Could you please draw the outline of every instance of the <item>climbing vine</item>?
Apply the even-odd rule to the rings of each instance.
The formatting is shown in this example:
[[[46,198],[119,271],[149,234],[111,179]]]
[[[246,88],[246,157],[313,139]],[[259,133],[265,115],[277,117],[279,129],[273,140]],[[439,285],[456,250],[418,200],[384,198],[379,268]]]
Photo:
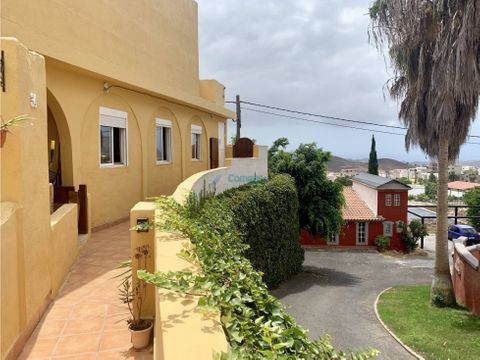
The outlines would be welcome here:
[[[216,207],[194,208],[195,201],[188,202],[189,206],[181,206],[168,198],[158,198],[157,203],[159,210],[155,225],[163,231],[175,232],[191,240],[191,245],[180,251],[179,256],[201,267],[203,271],[199,274],[185,272],[149,273],[145,271],[138,271],[139,278],[158,287],[172,290],[181,293],[199,295],[198,307],[206,317],[220,315],[223,328],[230,345],[229,354],[215,354],[216,359],[367,359],[376,355],[378,351],[370,350],[362,353],[346,354],[333,348],[327,336],[315,341],[310,339],[306,330],[296,324],[295,320],[285,311],[285,307],[275,298],[271,296],[262,280],[262,274],[254,269],[244,255],[249,246],[241,242],[230,211],[220,201]]]

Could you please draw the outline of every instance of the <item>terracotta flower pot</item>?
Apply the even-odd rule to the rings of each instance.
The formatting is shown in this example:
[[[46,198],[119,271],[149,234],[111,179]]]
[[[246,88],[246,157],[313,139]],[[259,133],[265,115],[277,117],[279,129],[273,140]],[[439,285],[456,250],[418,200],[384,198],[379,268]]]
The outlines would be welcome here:
[[[2,130],[4,129],[0,130],[0,147],[3,147],[4,143],[5,142],[8,130]]]
[[[149,324],[148,328],[141,330],[132,330],[130,327],[131,337],[131,341],[134,349],[137,350],[141,350],[145,348],[149,345],[150,339],[151,334],[153,326],[153,322],[149,320]]]

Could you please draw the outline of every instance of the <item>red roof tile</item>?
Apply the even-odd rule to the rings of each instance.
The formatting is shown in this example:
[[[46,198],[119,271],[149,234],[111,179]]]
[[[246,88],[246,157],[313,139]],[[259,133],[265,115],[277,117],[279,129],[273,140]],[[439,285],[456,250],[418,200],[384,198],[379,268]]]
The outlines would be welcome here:
[[[454,181],[448,183],[448,187],[449,189],[458,190],[469,190],[478,187],[480,187],[480,184],[478,183],[467,182],[461,181]]]
[[[344,187],[343,193],[345,200],[345,205],[342,211],[342,215],[344,220],[349,221],[382,221],[384,217],[376,216],[373,212],[351,187]]]

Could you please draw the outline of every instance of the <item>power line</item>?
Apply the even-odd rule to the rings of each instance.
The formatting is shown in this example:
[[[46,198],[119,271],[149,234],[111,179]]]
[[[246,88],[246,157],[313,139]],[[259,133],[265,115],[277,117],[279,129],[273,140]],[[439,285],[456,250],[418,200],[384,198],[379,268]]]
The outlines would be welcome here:
[[[399,126],[382,124],[351,119],[340,117],[326,115],[307,112],[278,107],[269,105],[252,102],[244,101],[242,99],[241,103],[253,106],[259,107],[285,112],[314,117],[316,117],[345,122],[354,123],[365,125],[381,127],[403,130],[407,130],[407,128]],[[468,135],[468,137],[473,138],[480,138],[480,136],[474,135]],[[231,101],[226,101],[226,103],[236,103]]]
[[[332,123],[316,120],[299,117],[290,115],[285,115],[267,111],[249,108],[250,107],[242,107],[242,109],[254,112],[266,114],[280,117],[293,119],[322,124],[334,126],[338,127],[356,129],[365,131],[382,133],[401,136],[405,136],[405,134],[391,132],[380,130],[361,128],[348,125]]]
[[[242,109],[249,111],[254,112],[280,117],[304,121],[314,123],[333,126],[371,132],[378,133],[400,136],[405,136],[405,134],[393,132],[374,129],[370,129],[357,127],[348,125],[333,123],[301,117],[289,115],[286,115],[268,111],[255,109],[248,107],[242,107]],[[480,143],[471,142],[467,142],[467,144],[480,145]]]

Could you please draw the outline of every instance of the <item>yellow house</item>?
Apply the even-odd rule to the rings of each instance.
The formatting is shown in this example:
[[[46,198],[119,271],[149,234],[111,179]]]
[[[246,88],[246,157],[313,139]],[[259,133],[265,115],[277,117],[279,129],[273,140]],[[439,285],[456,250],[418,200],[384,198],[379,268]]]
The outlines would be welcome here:
[[[223,165],[226,129],[225,121],[235,115],[224,107],[224,86],[214,80],[199,81],[197,6],[194,0],[145,0],[132,2],[127,0],[88,0],[59,2],[47,0],[3,0],[1,6],[1,36],[16,38],[28,48],[45,56],[48,118],[48,142],[45,146],[45,151],[53,150],[49,155],[50,180],[58,187],[86,185],[90,195],[91,223],[93,228],[127,218],[131,206],[146,197],[172,193],[180,182],[195,173],[217,166],[217,160],[211,161],[210,156],[218,154],[218,164]],[[210,143],[210,138],[219,139]]]
[[[1,25],[2,75],[0,79],[1,114],[3,119],[27,113],[34,117],[31,126],[13,128],[1,150],[0,235],[1,298],[0,324],[0,359],[15,358],[51,300],[56,294],[77,255],[77,215],[81,209],[72,203],[50,209],[49,182],[53,184],[54,192],[86,184],[88,195],[89,223],[94,229],[128,218],[131,207],[150,196],[172,193],[183,180],[196,173],[223,165],[225,154],[226,120],[235,115],[224,107],[224,86],[214,80],[199,81],[197,6],[194,0],[84,0],[80,1],[22,0],[1,0]]]

